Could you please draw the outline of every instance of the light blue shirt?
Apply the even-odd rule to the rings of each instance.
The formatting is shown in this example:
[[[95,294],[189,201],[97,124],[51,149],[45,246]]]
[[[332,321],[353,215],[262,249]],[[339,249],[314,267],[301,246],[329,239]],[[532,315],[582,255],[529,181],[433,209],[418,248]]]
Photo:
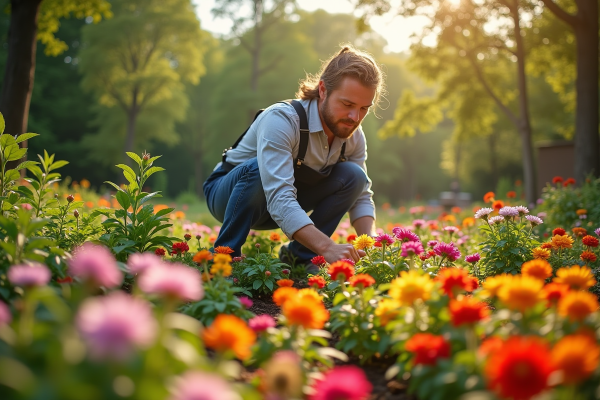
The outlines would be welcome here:
[[[314,223],[297,202],[297,190],[295,186],[293,159],[297,157],[300,139],[299,128],[299,118],[293,106],[286,103],[276,103],[265,110],[252,125],[237,147],[227,152],[227,162],[236,165],[256,157],[267,202],[267,209],[273,219],[281,228],[290,239],[299,229]],[[345,155],[348,161],[359,165],[366,172],[367,149],[365,136],[360,125],[351,138],[343,139],[335,137],[330,148],[318,112],[317,99],[314,100],[300,100],[307,113],[310,136],[304,164],[315,170],[320,171],[338,162],[342,145],[346,141]],[[375,207],[372,199],[371,182],[367,174],[367,182],[361,195],[349,211],[351,223],[363,216],[375,217]]]

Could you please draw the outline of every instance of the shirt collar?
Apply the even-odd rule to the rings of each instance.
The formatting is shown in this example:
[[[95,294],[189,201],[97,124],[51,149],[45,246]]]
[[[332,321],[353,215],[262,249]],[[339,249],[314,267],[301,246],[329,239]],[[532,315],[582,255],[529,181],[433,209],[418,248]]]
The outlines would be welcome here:
[[[305,108],[307,112],[308,123],[309,131],[310,133],[323,132],[324,131],[319,114],[318,107],[318,99],[314,99],[310,100],[306,99],[307,100],[300,100],[302,104]]]

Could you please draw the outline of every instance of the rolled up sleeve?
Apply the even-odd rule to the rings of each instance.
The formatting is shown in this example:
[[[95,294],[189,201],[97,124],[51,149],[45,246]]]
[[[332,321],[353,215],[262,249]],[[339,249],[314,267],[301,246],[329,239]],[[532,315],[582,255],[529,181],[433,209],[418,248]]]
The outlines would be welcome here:
[[[375,207],[373,199],[372,182],[368,175],[366,166],[367,152],[366,138],[362,132],[361,133],[360,140],[357,141],[353,152],[348,157],[348,161],[356,164],[363,169],[367,178],[363,192],[356,201],[349,211],[350,220],[352,224],[357,219],[366,216],[370,216],[376,219]]]

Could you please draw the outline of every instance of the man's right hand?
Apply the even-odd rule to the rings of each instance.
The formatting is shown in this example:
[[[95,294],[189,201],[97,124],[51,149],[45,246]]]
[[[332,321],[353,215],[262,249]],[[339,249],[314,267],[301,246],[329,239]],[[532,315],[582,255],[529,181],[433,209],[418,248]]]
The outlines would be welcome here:
[[[324,251],[322,255],[328,263],[332,263],[339,260],[344,259],[349,259],[355,262],[359,261],[361,257],[365,256],[367,254],[362,250],[358,250],[354,248],[351,244],[336,244],[334,243],[330,246]]]
[[[349,259],[357,262],[361,257],[365,256],[365,252],[361,250],[357,250],[350,244],[337,244],[330,238],[317,229],[314,225],[307,225],[294,233],[293,238],[317,254],[323,256],[329,264],[342,259]]]

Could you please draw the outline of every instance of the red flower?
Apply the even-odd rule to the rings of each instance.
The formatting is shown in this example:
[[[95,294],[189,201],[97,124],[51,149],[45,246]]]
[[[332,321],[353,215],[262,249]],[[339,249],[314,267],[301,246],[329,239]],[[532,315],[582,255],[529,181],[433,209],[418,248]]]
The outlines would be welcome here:
[[[493,202],[492,207],[494,210],[499,211],[501,209],[505,206],[504,202],[500,200],[497,200]]]
[[[555,176],[554,178],[553,176],[552,183],[555,184],[561,183],[563,182],[563,178],[559,176]]]
[[[324,278],[321,276],[310,276],[312,277],[308,278],[308,285],[314,287],[321,289],[324,287],[325,287],[326,282]]]
[[[419,364],[428,365],[435,365],[438,358],[448,358],[450,355],[450,345],[442,336],[438,336],[428,333],[417,333],[408,340],[405,344],[405,349],[415,355],[414,361],[415,365]]]
[[[552,235],[554,236],[558,235],[562,236],[566,234],[566,231],[562,228],[556,228],[552,231]]]
[[[490,356],[485,368],[485,374],[488,380],[488,386],[502,398],[510,398],[514,400],[527,400],[548,388],[548,379],[554,368],[550,352],[547,345],[539,339],[514,336],[504,343],[501,349]]]
[[[481,344],[477,351],[478,355],[482,357],[482,358],[486,358],[501,349],[504,341],[499,337],[493,336],[485,339]]]
[[[472,291],[473,282],[467,271],[460,268],[444,268],[439,271],[435,281],[440,282],[442,290],[450,297],[452,298],[461,291]]]
[[[341,273],[343,275],[343,279],[346,280],[350,278],[354,275],[354,266],[350,263],[344,260],[340,260],[335,262],[329,266],[328,272],[333,280],[337,280],[342,279]]]
[[[314,257],[310,260],[313,265],[320,266],[326,263],[326,261],[324,257],[319,255]]]
[[[171,254],[173,255],[178,254],[182,254],[189,251],[189,247],[187,243],[185,242],[176,242],[178,243],[174,243],[172,246]]]
[[[469,281],[469,285],[466,289],[467,292],[472,292],[478,288],[479,286],[479,282],[477,277],[470,275],[468,277]]]
[[[187,241],[191,240],[192,237],[191,234],[187,233],[184,235],[184,239]]]
[[[488,203],[494,200],[495,196],[494,192],[488,192],[484,195],[483,199],[485,203]]]
[[[457,326],[473,324],[487,318],[490,312],[486,303],[477,300],[471,297],[465,297],[460,300],[451,300],[449,304],[451,319],[454,326]]]
[[[543,249],[549,250],[553,249],[553,246],[551,242],[546,242],[548,243],[543,243],[540,247]]]
[[[351,286],[356,287],[361,287],[366,288],[376,283],[374,278],[367,274],[358,274],[350,278],[350,282]]]
[[[581,255],[580,254],[580,259],[586,262],[590,262],[592,263],[596,261],[597,259],[596,255],[592,252],[588,251],[583,251]]]
[[[516,198],[516,192],[514,191],[511,191],[507,192],[507,198]]]
[[[568,178],[563,184],[564,187],[568,187],[570,185],[574,185],[576,182],[577,181],[573,178]]]
[[[64,278],[57,278],[57,283],[62,284],[66,284],[71,283],[73,282],[73,278],[71,276],[67,276]]]
[[[161,248],[157,248],[156,250],[155,248],[155,255],[160,256],[164,256],[166,253],[165,249]]]
[[[348,243],[352,243],[357,237],[357,235],[355,234],[351,234],[346,238],[346,242]]]
[[[218,246],[214,248],[214,253],[219,254],[230,254],[234,252],[234,250],[227,246]]]
[[[556,304],[569,290],[569,286],[565,284],[557,283],[552,282],[544,286],[542,293],[543,295],[550,304]]]
[[[582,242],[585,246],[592,247],[598,247],[599,243],[599,240],[596,238],[590,235],[588,235],[583,237]]]

